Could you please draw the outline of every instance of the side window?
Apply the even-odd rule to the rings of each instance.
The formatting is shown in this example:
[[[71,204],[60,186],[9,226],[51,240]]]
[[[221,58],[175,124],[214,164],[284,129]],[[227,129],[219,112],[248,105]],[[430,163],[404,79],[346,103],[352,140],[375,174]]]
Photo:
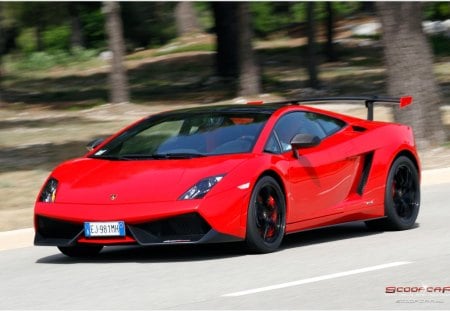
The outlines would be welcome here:
[[[318,123],[323,130],[327,136],[331,135],[335,133],[345,126],[345,122],[341,120],[337,119],[324,115],[312,113],[307,113],[311,115],[311,119]]]
[[[293,112],[282,116],[275,126],[272,133],[267,141],[265,149],[267,152],[276,153],[289,151],[292,148],[290,142],[295,135],[302,133],[314,135],[322,139],[336,132],[344,126],[345,122],[327,116],[309,112]]]
[[[281,153],[281,147],[278,139],[276,136],[275,132],[273,131],[270,136],[266,144],[266,146],[264,150],[267,152],[276,154]]]

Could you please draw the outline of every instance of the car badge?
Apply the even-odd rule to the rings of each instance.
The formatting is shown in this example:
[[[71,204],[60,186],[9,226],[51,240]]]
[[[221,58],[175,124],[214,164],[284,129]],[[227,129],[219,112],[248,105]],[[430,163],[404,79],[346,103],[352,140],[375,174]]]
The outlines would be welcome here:
[[[112,200],[113,201],[117,199],[117,194],[111,194],[110,196],[110,200]]]

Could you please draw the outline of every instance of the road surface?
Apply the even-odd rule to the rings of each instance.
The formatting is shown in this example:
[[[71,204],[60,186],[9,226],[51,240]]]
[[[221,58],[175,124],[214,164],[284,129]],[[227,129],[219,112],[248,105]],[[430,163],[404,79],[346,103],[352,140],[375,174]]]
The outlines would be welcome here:
[[[0,251],[0,309],[239,309],[388,309],[407,310],[422,309],[450,310],[450,182],[429,184],[422,187],[422,203],[417,227],[409,231],[395,232],[369,232],[362,223],[351,224],[295,234],[287,237],[279,252],[263,255],[248,255],[236,245],[227,245],[192,247],[154,247],[146,248],[132,247],[106,248],[97,259],[77,260],[62,256],[54,247],[28,247]]]

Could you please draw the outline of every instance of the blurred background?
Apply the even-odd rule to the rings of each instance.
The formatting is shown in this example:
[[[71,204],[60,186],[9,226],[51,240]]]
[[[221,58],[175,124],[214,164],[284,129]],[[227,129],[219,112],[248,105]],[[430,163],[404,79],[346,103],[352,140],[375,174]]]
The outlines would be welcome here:
[[[450,165],[450,2],[347,2],[0,2],[0,193],[3,203],[0,207],[0,231],[31,227],[33,203],[41,185],[51,170],[61,161],[83,155],[86,143],[93,139],[111,134],[138,118],[163,110],[199,105],[226,103],[242,104],[257,99],[268,101],[317,96],[412,95],[415,103],[406,109],[379,108],[375,110],[375,120],[404,122],[413,126],[424,168],[437,168]],[[330,108],[365,118],[365,107],[344,105]]]

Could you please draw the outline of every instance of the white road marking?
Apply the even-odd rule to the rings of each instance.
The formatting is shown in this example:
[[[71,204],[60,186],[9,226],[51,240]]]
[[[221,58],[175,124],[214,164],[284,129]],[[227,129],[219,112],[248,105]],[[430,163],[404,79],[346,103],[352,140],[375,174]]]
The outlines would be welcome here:
[[[258,288],[242,291],[222,295],[222,297],[235,297],[253,294],[268,291],[301,285],[311,283],[332,279],[363,273],[384,269],[390,268],[407,264],[411,264],[412,262],[401,261],[403,262],[394,262],[375,266],[352,270],[330,274],[316,277],[299,280],[275,285]]]

